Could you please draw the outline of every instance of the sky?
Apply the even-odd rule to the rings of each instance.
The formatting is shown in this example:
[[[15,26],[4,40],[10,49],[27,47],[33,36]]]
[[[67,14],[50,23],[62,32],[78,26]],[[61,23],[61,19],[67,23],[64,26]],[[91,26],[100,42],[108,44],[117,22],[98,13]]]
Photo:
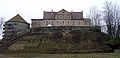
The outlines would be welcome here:
[[[96,6],[98,7],[98,9],[102,8],[104,4],[105,0],[0,0],[0,17],[5,17],[3,18],[7,21],[8,20],[17,14],[20,14],[26,21],[30,23],[31,21],[31,19],[39,19],[37,18],[42,19],[43,17],[43,11],[50,11],[52,10],[57,12],[58,11],[62,9],[66,9],[68,11],[73,11],[78,12],[83,11],[84,13],[84,17],[85,17],[91,7]],[[115,0],[115,2],[119,2],[120,4],[119,0]]]
[[[10,19],[14,16],[18,14],[19,14],[29,23],[31,23],[31,19],[42,19],[43,17],[43,11],[52,11],[52,10],[56,12],[62,9],[64,9],[70,12],[72,11],[75,12],[79,12],[83,11],[84,17],[86,17],[87,13],[88,13],[90,8],[95,6],[98,7],[99,10],[101,10],[104,5],[105,0],[5,0],[0,0],[0,18],[2,18],[2,16],[5,20],[6,21]],[[118,4],[120,4],[120,1],[118,0],[106,0],[107,1],[112,1]]]

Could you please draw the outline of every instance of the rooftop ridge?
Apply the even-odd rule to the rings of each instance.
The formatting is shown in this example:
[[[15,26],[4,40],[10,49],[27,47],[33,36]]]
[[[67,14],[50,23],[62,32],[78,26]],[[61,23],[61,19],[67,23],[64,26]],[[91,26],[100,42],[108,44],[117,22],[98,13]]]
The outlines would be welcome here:
[[[18,22],[22,22],[27,23],[18,13],[17,15],[13,17],[9,20],[7,21]]]

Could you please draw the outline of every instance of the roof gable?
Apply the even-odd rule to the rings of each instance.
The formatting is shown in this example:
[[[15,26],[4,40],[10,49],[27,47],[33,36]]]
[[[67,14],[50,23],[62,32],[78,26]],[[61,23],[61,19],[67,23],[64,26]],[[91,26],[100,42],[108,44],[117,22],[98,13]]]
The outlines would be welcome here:
[[[17,15],[10,19],[9,21],[18,22],[28,23],[18,14]]]
[[[64,9],[63,9],[58,12],[64,12],[69,13]]]

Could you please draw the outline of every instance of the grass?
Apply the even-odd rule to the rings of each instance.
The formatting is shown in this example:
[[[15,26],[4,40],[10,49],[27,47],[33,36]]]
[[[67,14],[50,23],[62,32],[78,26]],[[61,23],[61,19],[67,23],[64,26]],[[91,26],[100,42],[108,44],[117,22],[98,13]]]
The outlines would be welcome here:
[[[10,54],[9,56],[15,57],[26,58],[120,58],[120,53],[91,53],[89,54]]]
[[[15,53],[33,53],[34,55],[34,51],[36,53],[44,54],[49,53],[59,53],[57,54],[62,53],[83,53],[98,52],[104,52],[111,51],[111,48],[103,43],[104,42],[103,38],[104,39],[107,37],[103,35],[105,34],[99,33],[101,32],[87,31],[72,31],[70,32],[54,32],[47,35],[34,34],[24,37],[19,41],[18,41],[9,47],[8,51],[5,52],[8,53],[12,53],[10,54]],[[11,51],[12,50],[14,51]]]

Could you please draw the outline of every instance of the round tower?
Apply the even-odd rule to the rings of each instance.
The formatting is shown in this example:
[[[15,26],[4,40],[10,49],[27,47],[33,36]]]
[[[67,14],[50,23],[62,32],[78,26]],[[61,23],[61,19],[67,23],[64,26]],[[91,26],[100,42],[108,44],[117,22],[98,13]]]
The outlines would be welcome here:
[[[9,40],[15,37],[20,35],[20,34],[25,32],[29,30],[30,26],[30,24],[25,21],[18,13],[17,15],[12,18],[6,22],[5,22],[4,26],[3,30],[4,28],[4,32],[3,39],[1,40],[5,41]]]

